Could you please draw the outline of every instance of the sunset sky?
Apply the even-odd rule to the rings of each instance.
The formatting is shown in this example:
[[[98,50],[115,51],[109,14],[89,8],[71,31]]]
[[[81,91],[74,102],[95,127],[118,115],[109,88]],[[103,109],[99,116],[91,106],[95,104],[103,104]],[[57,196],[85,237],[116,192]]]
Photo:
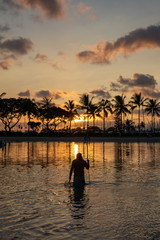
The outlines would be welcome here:
[[[111,98],[116,95],[123,93],[129,97],[135,92],[142,92],[144,96],[160,98],[160,0],[154,0],[90,0],[86,1],[68,0],[0,0],[0,60],[1,82],[1,92],[7,92],[6,97],[29,97],[39,99],[43,97],[53,97],[55,104],[61,104],[70,99],[78,101],[80,94],[87,93],[96,98]]]

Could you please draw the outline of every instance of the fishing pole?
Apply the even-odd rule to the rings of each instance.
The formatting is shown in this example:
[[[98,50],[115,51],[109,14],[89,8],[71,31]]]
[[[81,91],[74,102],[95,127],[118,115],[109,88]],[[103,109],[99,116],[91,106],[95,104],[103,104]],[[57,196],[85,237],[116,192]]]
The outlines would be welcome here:
[[[89,167],[88,169],[88,179],[90,185],[90,176]],[[88,156],[88,141],[87,144],[87,161],[89,161]],[[89,162],[88,163],[89,165]]]

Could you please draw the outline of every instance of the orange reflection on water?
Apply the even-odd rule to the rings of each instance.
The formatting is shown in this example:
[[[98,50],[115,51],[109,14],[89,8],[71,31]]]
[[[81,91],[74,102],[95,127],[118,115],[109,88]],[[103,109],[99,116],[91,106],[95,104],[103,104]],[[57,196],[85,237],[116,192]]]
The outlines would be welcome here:
[[[78,145],[76,144],[74,145],[75,151],[75,159],[78,152]]]
[[[103,142],[91,142],[89,143],[83,142],[26,142],[14,142],[10,143],[6,143],[4,150],[0,149],[0,164],[5,166],[10,164],[23,165],[37,165],[46,166],[49,164],[59,166],[68,166],[75,157],[78,152],[82,153],[84,160],[90,159],[90,164],[94,167],[99,167],[103,162],[103,166],[110,166],[115,167],[119,166],[121,168],[128,166],[129,167],[138,167],[144,164],[149,164],[153,166],[159,163],[155,160],[159,159],[160,151],[159,143],[125,143]]]

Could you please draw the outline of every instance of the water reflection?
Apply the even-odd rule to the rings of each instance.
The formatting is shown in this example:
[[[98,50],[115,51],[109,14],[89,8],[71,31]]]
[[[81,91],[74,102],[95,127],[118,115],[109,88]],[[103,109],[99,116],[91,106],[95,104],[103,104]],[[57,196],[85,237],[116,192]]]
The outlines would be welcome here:
[[[70,205],[71,217],[72,215],[73,219],[84,219],[87,213],[87,207],[89,203],[89,199],[87,195],[85,190],[85,186],[81,187],[70,187],[68,193]]]
[[[79,145],[75,144],[75,159],[76,157],[76,156],[78,152],[78,146]]]
[[[115,166],[118,171],[122,171],[123,167],[124,154],[123,156],[124,152],[123,151],[124,149],[122,145],[124,143],[116,143],[115,146],[115,150],[114,148],[115,154]]]
[[[160,153],[159,143],[109,143],[105,142],[91,143],[82,142],[78,143],[71,142],[65,143],[61,142],[21,142],[19,143],[6,143],[4,149],[0,149],[1,153],[0,158],[0,164],[4,166],[11,164],[24,165],[24,164],[29,166],[36,165],[41,165],[42,167],[46,167],[51,164],[56,165],[60,163],[68,161],[68,164],[71,164],[71,162],[75,157],[75,156],[78,151],[82,153],[85,160],[90,159],[92,168],[96,168],[102,160],[104,167],[110,162],[112,162],[117,171],[123,171],[126,165],[137,165],[137,167],[141,167],[145,161],[153,167],[155,167],[157,163],[156,160]]]
[[[95,143],[71,142],[22,142],[14,143],[7,143],[4,149],[0,149],[0,201],[1,205],[0,212],[1,234],[1,239],[91,239],[153,239],[158,237],[160,224],[159,215],[160,217],[160,163],[159,159],[160,153],[160,143],[117,143],[99,142]],[[75,158],[76,149],[83,154],[85,160],[89,159],[90,161],[90,184],[81,189],[65,186],[64,182],[68,180],[71,161]],[[86,171],[85,179],[88,184],[89,181],[88,172]]]

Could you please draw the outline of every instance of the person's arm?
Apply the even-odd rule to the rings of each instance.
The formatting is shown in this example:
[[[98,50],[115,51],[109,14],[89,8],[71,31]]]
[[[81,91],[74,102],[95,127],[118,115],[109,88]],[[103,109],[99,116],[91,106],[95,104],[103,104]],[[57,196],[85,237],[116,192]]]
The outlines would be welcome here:
[[[89,160],[87,160],[86,165],[86,169],[89,169]]]
[[[73,169],[73,161],[72,163],[69,175],[69,183],[71,180]]]

